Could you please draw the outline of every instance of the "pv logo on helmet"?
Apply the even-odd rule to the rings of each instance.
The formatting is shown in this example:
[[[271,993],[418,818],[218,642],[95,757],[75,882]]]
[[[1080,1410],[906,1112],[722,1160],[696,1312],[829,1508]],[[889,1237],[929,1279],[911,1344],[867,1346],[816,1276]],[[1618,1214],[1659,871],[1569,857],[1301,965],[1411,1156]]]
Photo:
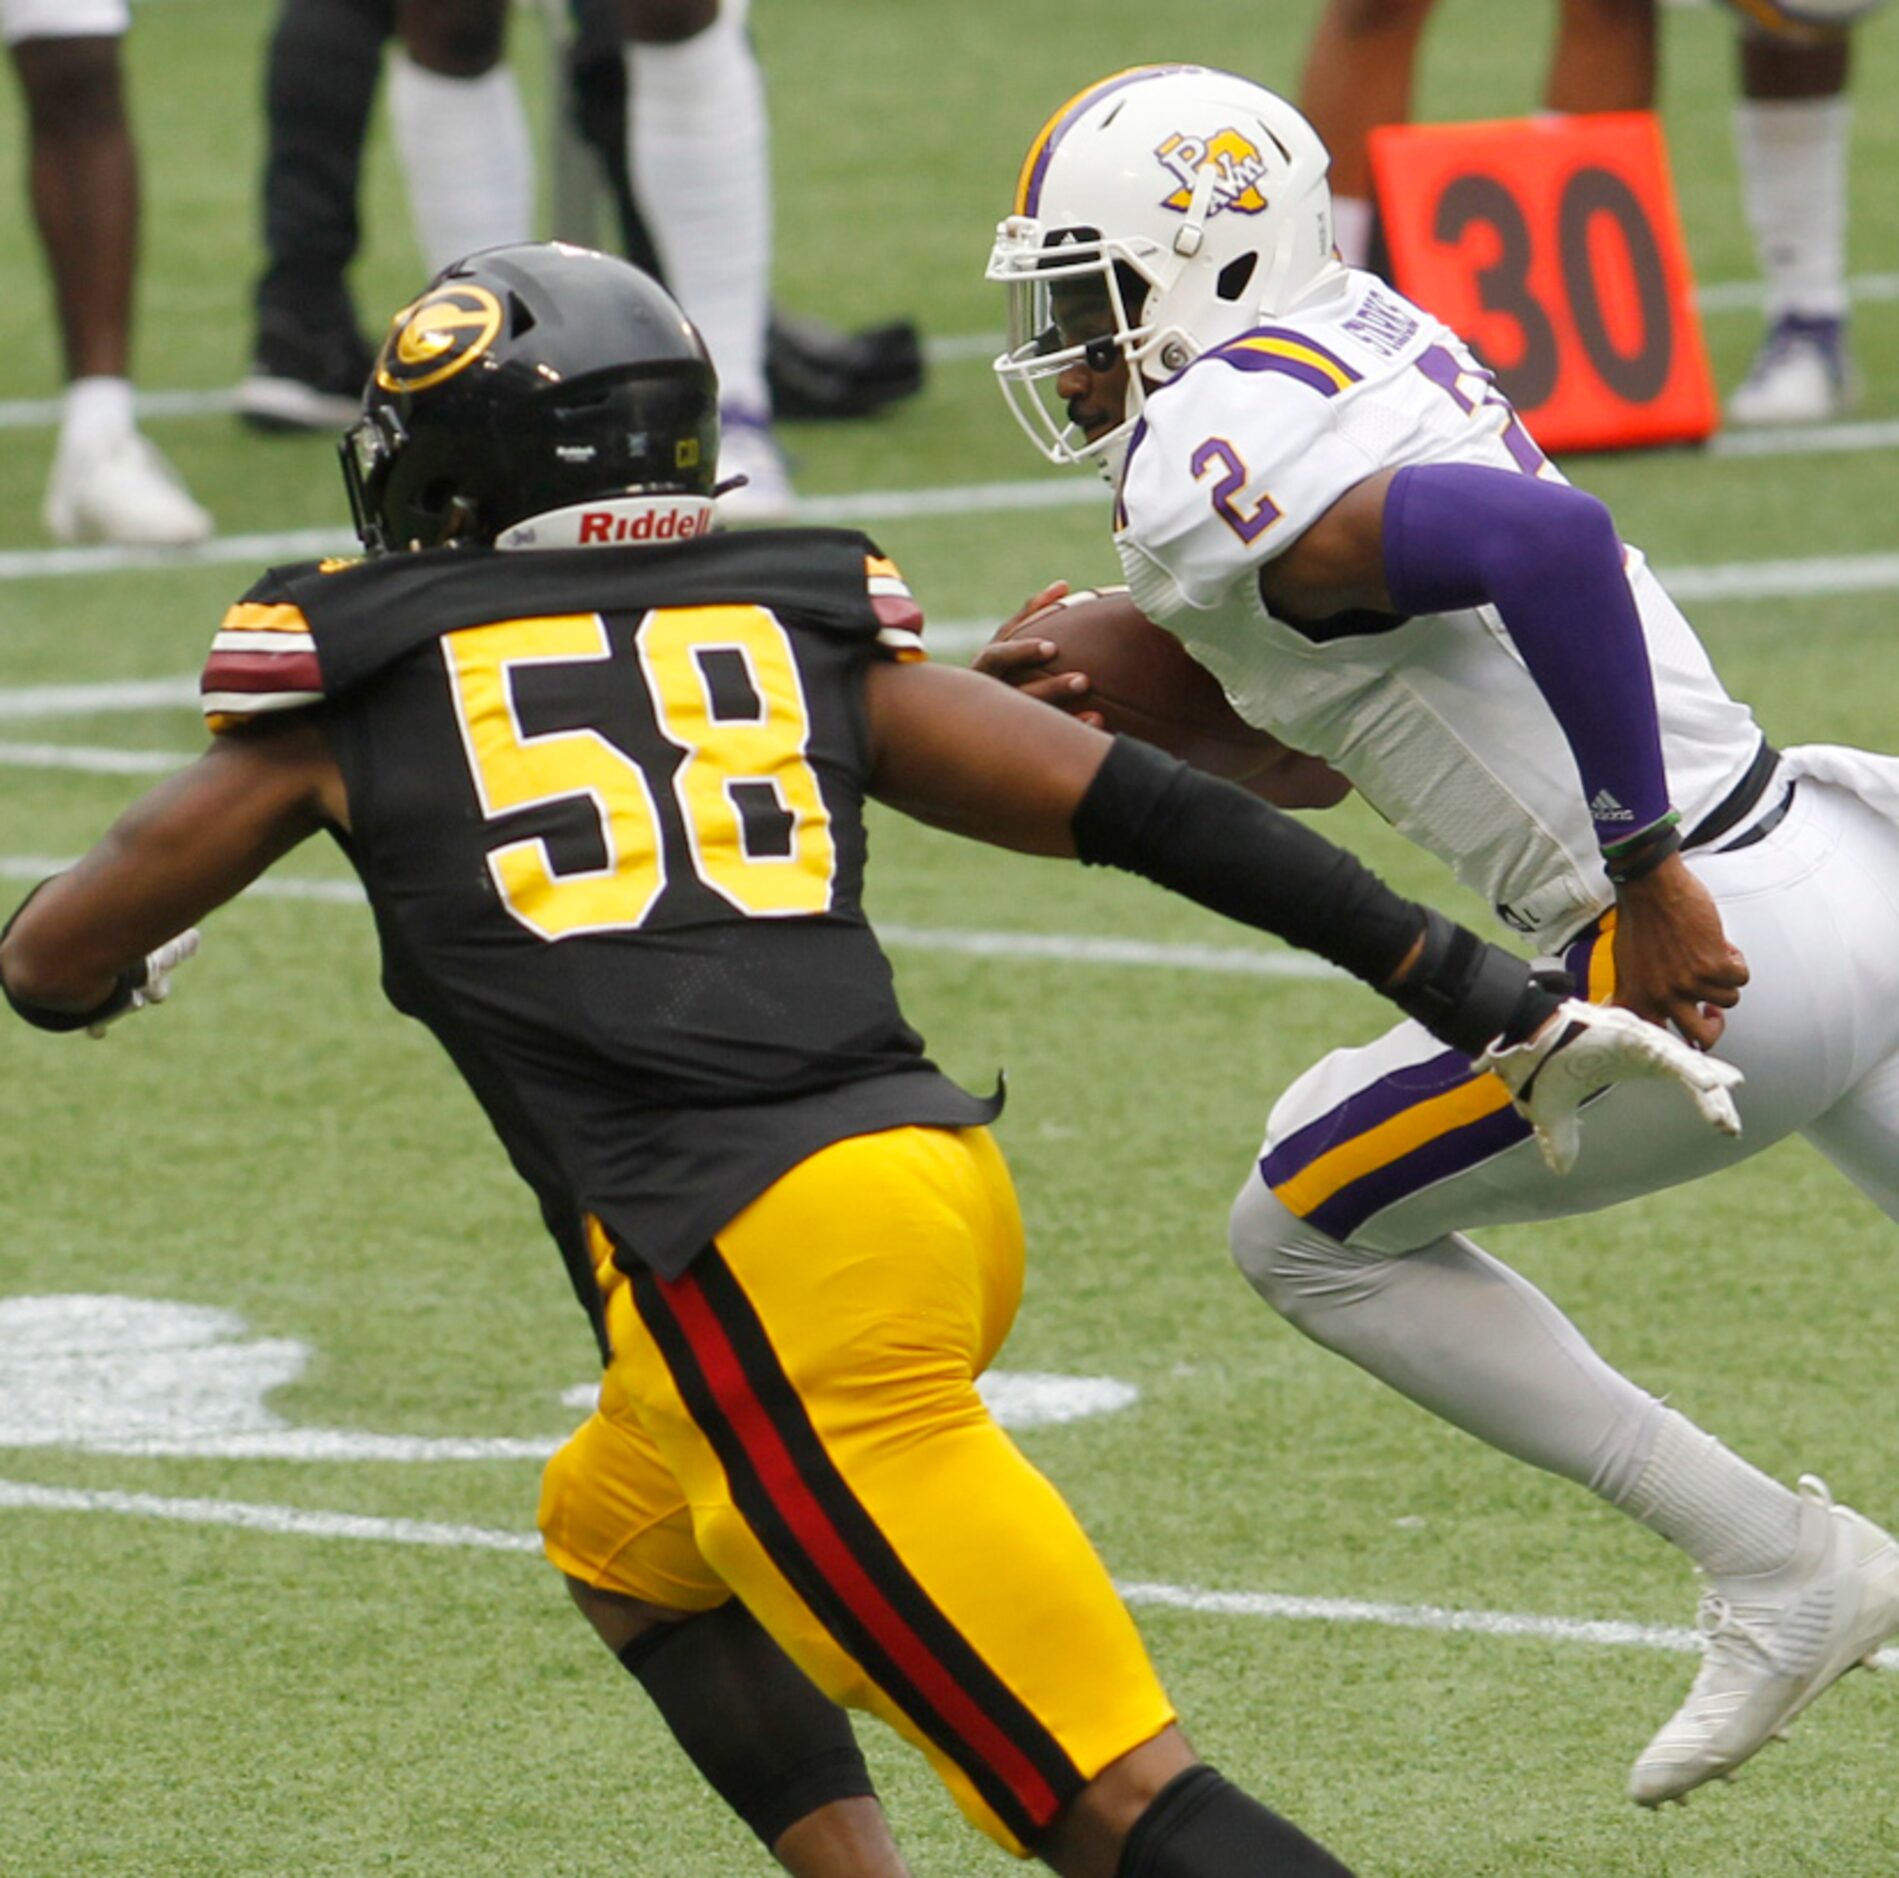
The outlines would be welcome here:
[[[1200,170],[1211,166],[1215,172],[1210,214],[1232,209],[1248,215],[1261,213],[1270,205],[1260,188],[1267,166],[1257,146],[1237,130],[1225,129],[1206,139],[1176,133],[1169,136],[1154,153],[1180,186],[1161,200],[1161,206],[1184,214],[1190,209]]]
[[[476,362],[491,348],[502,327],[502,308],[495,294],[478,285],[458,283],[438,287],[396,316],[376,364],[376,383],[391,393],[413,393],[438,385]]]

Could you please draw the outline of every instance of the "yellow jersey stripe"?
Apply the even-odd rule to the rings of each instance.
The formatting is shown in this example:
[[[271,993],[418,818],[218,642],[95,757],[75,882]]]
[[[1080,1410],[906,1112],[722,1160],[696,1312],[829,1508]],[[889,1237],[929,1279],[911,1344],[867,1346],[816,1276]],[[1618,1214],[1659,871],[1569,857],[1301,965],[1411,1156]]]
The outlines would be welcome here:
[[[1277,1198],[1294,1214],[1305,1217],[1346,1186],[1411,1153],[1435,1139],[1480,1120],[1509,1105],[1509,1092],[1495,1076],[1484,1074],[1414,1106],[1316,1158],[1284,1184],[1273,1189]]]
[[[1230,350],[1243,350],[1287,359],[1318,371],[1340,389],[1347,389],[1356,379],[1328,355],[1314,348],[1284,338],[1264,336],[1255,336],[1236,341]]]
[[[230,631],[310,634],[309,622],[298,607],[287,603],[264,604],[251,602],[239,602],[229,608],[221,624],[221,630]]]

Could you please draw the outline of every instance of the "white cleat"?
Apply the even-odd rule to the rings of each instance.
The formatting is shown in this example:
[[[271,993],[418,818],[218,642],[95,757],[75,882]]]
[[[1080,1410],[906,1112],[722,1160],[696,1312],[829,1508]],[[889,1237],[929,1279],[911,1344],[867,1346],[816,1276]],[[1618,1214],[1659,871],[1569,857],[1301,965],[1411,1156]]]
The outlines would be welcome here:
[[[1847,349],[1845,321],[1841,319],[1787,314],[1778,319],[1767,332],[1745,380],[1732,392],[1727,405],[1727,420],[1738,426],[1796,425],[1820,423],[1842,416],[1851,408],[1856,396],[1855,376]]]
[[[1899,1541],[1849,1508],[1834,1506],[1823,1482],[1806,1475],[1799,1484],[1803,1501],[1801,1538],[1792,1561],[1773,1573],[1711,1580],[1697,1613],[1706,1656],[1684,1703],[1637,1758],[1630,1775],[1630,1798],[1647,1807],[1678,1799],[1709,1779],[1728,1776],[1771,1739],[1784,1739],[1788,1725],[1845,1672],[1870,1658],[1899,1628]]]
[[[716,505],[716,517],[721,526],[774,524],[793,520],[797,506],[787,464],[768,422],[748,412],[727,410],[721,413],[721,442],[717,476],[720,482],[742,477],[744,482],[720,495]]]
[[[177,471],[147,438],[133,430],[100,445],[63,451],[56,458],[43,509],[44,522],[53,537],[67,544],[86,541],[148,546],[188,546],[208,539],[214,530],[212,516],[191,497]]]

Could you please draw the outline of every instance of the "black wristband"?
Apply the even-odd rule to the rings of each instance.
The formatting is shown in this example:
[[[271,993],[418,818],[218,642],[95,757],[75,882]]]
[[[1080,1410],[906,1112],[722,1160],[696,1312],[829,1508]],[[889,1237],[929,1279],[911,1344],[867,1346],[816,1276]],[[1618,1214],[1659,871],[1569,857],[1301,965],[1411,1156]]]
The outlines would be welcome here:
[[[1401,982],[1386,991],[1399,1008],[1451,1046],[1475,1056],[1494,1042],[1517,1044],[1535,1032],[1556,1010],[1571,987],[1566,973],[1535,971],[1527,962],[1481,939],[1433,909],[1425,909],[1425,937],[1420,954]]]
[[[67,1033],[111,1020],[121,1014],[131,1002],[134,992],[145,985],[148,971],[147,960],[141,959],[135,966],[120,974],[107,998],[89,1011],[79,1013],[35,1003],[18,997],[0,975],[0,994],[17,1015],[33,1026],[53,1033]],[[39,892],[50,882],[44,880],[36,884],[0,929],[2,943]]]
[[[1603,850],[1604,868],[1611,882],[1620,886],[1642,878],[1680,850],[1683,844],[1677,812],[1672,811],[1634,836]]]
[[[0,992],[14,1012],[28,1023],[48,1032],[67,1033],[110,1021],[123,1013],[131,1003],[135,993],[146,981],[145,965],[121,973],[108,997],[87,1012],[77,1012],[34,1003],[19,997],[0,979]]]

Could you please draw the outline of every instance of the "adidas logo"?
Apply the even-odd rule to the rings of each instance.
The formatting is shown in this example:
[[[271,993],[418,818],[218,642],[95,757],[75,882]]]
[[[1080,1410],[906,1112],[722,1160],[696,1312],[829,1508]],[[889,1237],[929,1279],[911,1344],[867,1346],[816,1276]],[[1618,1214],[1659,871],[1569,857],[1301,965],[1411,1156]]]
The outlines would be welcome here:
[[[1633,812],[1625,809],[1608,790],[1602,789],[1589,803],[1589,812],[1596,822],[1627,822],[1633,820]]]

